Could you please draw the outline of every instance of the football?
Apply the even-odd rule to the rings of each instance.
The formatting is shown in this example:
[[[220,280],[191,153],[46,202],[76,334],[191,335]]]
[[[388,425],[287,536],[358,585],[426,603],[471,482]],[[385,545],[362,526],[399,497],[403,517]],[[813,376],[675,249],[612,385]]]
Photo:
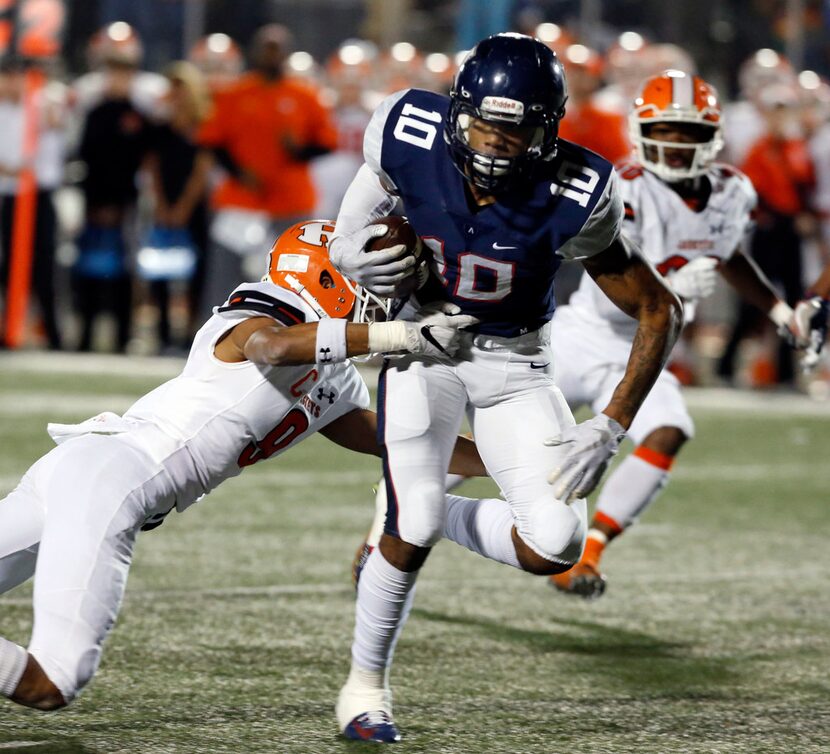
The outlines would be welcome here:
[[[372,239],[366,248],[367,252],[384,250],[401,244],[405,246],[408,253],[415,257],[416,261],[413,273],[399,283],[396,287],[394,294],[394,298],[406,298],[423,284],[427,275],[427,268],[424,252],[424,246],[412,226],[404,216],[387,216],[374,221],[373,225],[383,225],[387,227],[386,234]]]

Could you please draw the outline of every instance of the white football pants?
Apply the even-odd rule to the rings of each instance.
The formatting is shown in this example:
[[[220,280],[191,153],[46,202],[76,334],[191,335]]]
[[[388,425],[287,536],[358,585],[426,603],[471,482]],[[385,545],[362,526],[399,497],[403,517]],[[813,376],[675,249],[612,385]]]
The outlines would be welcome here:
[[[551,561],[571,563],[579,560],[586,531],[586,508],[584,499],[568,505],[556,499],[546,478],[567,450],[543,445],[543,441],[575,423],[572,414],[549,374],[551,358],[545,329],[512,339],[471,335],[468,345],[454,362],[405,357],[388,361],[381,375],[378,398],[379,431],[384,443],[384,466],[388,498],[386,531],[422,548],[434,545],[442,536],[446,514],[445,476],[460,425],[466,411],[481,458],[510,506],[519,536],[538,554]]]
[[[551,341],[555,367],[555,380],[570,407],[574,409],[587,404],[595,414],[603,410],[608,404],[625,371],[631,348],[631,340],[623,335],[615,334],[608,324],[600,326],[586,320],[576,306],[564,306],[556,309],[551,325]],[[677,427],[689,438],[694,437],[694,424],[686,406],[679,382],[673,374],[664,368],[644,400],[627,432],[627,436],[638,446],[654,430],[668,426]]]
[[[86,435],[68,441],[50,451],[31,467],[16,488],[0,502],[0,592],[5,592],[34,574],[34,624],[29,650],[68,703],[73,699],[93,676],[99,664],[102,644],[114,623],[121,604],[137,531],[148,516],[168,510],[174,502],[172,481],[165,471],[141,452],[112,436]]]

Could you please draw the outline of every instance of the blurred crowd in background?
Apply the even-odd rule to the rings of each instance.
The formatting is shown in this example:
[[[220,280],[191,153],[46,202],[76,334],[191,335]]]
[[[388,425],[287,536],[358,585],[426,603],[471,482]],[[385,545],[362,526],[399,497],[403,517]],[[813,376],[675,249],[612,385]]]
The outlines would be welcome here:
[[[84,45],[67,48],[62,71],[55,69],[37,98],[37,146],[31,163],[37,183],[31,310],[24,345],[51,349],[183,354],[200,322],[241,279],[259,279],[271,241],[283,229],[305,217],[335,218],[342,195],[362,161],[362,135],[372,111],[387,93],[411,86],[446,92],[469,45],[488,34],[511,29],[535,35],[552,47],[565,64],[570,94],[560,136],[588,147],[616,163],[630,156],[628,112],[641,80],[670,67],[704,74],[720,86],[725,114],[725,148],[719,159],[745,171],[760,194],[755,230],[747,249],[793,305],[830,256],[830,96],[828,51],[823,17],[813,18],[807,2],[798,56],[815,67],[794,66],[784,53],[787,42],[746,52],[737,68],[713,77],[692,50],[637,30],[591,21],[591,3],[489,2],[440,3],[453,32],[436,33],[434,47],[408,41],[399,16],[384,24],[388,12],[416,18],[404,2],[368,3],[360,37],[341,39],[329,52],[303,50],[293,23],[265,23],[241,39],[222,31],[192,39],[179,59],[156,48],[152,56],[130,11],[108,2],[107,13],[124,12],[93,32]],[[788,354],[778,354],[775,335],[752,310],[740,307],[724,287],[710,300],[675,355],[673,368],[685,383],[728,383],[758,387],[799,382]],[[0,66],[0,278],[5,301],[15,206],[24,159],[24,64],[8,56]],[[556,296],[562,302],[577,285],[580,265],[564,265]],[[774,28],[776,3],[759,3],[771,12],[766,27]],[[337,16],[332,16],[326,38],[337,36]],[[296,21],[307,37],[308,9]]]

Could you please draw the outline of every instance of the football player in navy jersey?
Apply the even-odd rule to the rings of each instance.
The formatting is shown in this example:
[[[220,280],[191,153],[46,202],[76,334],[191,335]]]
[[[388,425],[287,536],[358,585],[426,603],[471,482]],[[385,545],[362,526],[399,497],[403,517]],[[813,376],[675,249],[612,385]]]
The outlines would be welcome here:
[[[682,305],[620,233],[623,211],[612,166],[597,154],[556,138],[567,98],[564,70],[553,52],[537,39],[517,34],[498,34],[479,43],[460,68],[449,96],[412,89],[390,95],[376,110],[364,136],[364,163],[344,198],[329,252],[338,270],[376,294],[389,295],[416,269],[416,260],[401,247],[365,254],[366,244],[386,230],[372,221],[391,213],[405,214],[431,253],[429,280],[413,295],[417,302],[445,299],[479,320],[454,358],[404,357],[386,362],[379,381],[378,409],[388,504],[384,535],[365,563],[359,580],[351,672],[336,704],[338,724],[345,737],[390,743],[401,738],[392,717],[388,676],[394,647],[411,605],[416,577],[432,546],[444,535],[484,556],[536,574],[551,574],[570,569],[582,553],[587,528],[585,496],[595,487],[671,349],[682,319]],[[604,411],[578,426],[554,383],[547,326],[554,309],[553,277],[563,259],[578,259],[608,297],[639,323],[627,368]],[[481,457],[506,499],[473,500],[444,494],[444,481],[453,442],[466,411]],[[406,320],[414,309],[411,302],[395,302],[394,315]]]

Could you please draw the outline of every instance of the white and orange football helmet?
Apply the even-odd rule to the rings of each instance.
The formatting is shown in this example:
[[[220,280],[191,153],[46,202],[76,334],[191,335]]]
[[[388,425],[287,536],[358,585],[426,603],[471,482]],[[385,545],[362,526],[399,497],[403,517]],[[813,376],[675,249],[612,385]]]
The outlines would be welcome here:
[[[705,172],[723,146],[721,108],[716,90],[702,78],[677,70],[668,70],[646,80],[634,102],[629,115],[629,135],[643,166],[663,180],[669,182],[675,182],[699,176]],[[644,135],[644,127],[655,123],[692,124],[703,126],[709,138],[695,143],[668,142],[649,138]],[[694,150],[690,163],[685,167],[669,166],[664,158],[666,149],[677,150]]]
[[[350,281],[337,271],[329,259],[328,244],[334,234],[335,224],[333,220],[309,220],[295,224],[282,233],[274,243],[269,253],[267,273],[262,279],[292,291],[301,297],[320,317],[343,318],[352,315],[351,319],[356,322],[368,322],[385,318],[391,302],[372,293]]]

